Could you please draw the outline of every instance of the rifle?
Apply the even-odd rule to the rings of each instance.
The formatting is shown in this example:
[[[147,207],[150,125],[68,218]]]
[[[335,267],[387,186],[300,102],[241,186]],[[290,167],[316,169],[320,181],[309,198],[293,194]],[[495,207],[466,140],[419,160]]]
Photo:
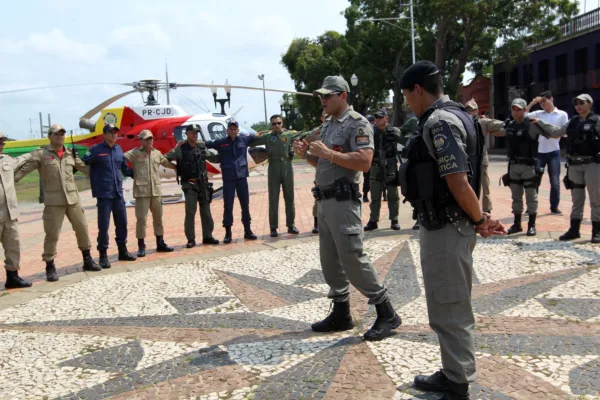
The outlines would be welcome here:
[[[386,154],[384,146],[384,139],[385,131],[384,131],[380,133],[379,142],[379,163],[380,169],[379,174],[381,177],[384,184],[385,185],[387,177],[387,161]]]
[[[70,131],[71,147],[72,155],[75,162],[76,162],[77,158],[77,147],[74,143],[73,136],[73,130]],[[75,167],[73,167],[73,173],[74,175],[77,171]]]

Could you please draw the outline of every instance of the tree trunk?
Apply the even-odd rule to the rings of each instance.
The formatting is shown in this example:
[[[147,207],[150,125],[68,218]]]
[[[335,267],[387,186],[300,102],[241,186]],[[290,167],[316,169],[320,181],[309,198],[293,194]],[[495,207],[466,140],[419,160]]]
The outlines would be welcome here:
[[[435,63],[438,68],[442,71],[444,70],[446,61],[446,55],[447,51],[446,46],[446,42],[449,29],[449,25],[447,20],[444,16],[440,22],[438,26],[437,31],[435,47],[436,48],[435,55]]]
[[[393,118],[392,125],[396,127],[400,127],[404,122],[405,118],[404,107],[403,109],[404,98],[400,86],[400,80],[401,76],[400,67],[401,54],[397,53],[395,58],[393,87],[392,88],[394,94],[393,101]]]

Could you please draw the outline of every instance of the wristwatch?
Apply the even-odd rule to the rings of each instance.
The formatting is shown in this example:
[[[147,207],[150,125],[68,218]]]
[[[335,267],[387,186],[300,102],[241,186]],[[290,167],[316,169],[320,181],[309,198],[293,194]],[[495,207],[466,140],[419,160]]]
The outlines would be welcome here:
[[[475,222],[474,221],[474,226],[479,226],[485,223],[487,219],[487,218],[484,213],[482,217],[479,221]]]

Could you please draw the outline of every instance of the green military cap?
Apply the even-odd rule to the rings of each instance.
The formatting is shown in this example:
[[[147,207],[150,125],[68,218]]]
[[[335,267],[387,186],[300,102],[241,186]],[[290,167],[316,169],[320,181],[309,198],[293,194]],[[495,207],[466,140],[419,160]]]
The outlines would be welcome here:
[[[513,100],[511,104],[511,107],[515,106],[519,108],[524,109],[527,107],[527,103],[524,99],[518,98],[517,98]]]
[[[66,131],[64,127],[59,124],[54,124],[49,128],[48,135],[52,135],[50,134],[61,132],[61,131],[66,133]]]
[[[337,92],[350,92],[349,86],[347,82],[343,77],[339,76],[328,76],[323,80],[322,88],[314,91],[312,95],[316,96],[329,94]]]
[[[139,134],[138,137],[140,140],[144,140],[149,138],[153,138],[153,135],[151,131],[147,129],[144,129],[146,130],[142,130]]]
[[[185,130],[187,132],[200,132],[201,130],[200,126],[197,124],[190,124],[192,125],[188,125]]]

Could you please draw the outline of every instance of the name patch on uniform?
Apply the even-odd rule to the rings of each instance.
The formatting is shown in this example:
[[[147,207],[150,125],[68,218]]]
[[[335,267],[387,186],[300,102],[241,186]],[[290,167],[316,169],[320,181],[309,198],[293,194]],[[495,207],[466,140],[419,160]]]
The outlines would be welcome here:
[[[46,156],[45,155],[44,160],[52,160],[56,157],[50,156]]]
[[[108,156],[108,153],[101,153],[99,154],[97,155],[99,156]]]
[[[590,124],[585,124],[583,128],[584,131],[590,131],[592,127],[592,125]]]
[[[359,128],[357,135],[355,138],[356,145],[369,145],[370,143],[370,138],[363,128]]]
[[[221,144],[220,147],[227,147],[230,145],[226,143],[223,144]]]
[[[147,158],[147,155],[137,155],[136,158]]]

